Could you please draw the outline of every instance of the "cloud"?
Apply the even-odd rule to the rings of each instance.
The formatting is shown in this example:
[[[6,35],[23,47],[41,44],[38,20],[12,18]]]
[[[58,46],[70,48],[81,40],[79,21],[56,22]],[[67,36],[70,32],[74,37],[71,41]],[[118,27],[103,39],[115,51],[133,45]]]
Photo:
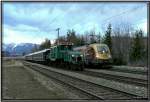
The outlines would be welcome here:
[[[47,17],[49,14],[49,9],[43,9],[45,8],[39,9],[35,9],[36,7],[34,9],[26,7],[27,8],[21,7],[23,8],[16,6],[12,5],[8,5],[5,7],[4,5],[4,17],[6,16],[7,18],[7,16],[12,19],[18,21],[15,23],[26,23],[24,24],[32,22],[34,25],[34,23],[37,24],[42,22],[48,20],[48,17]],[[4,23],[6,21],[5,19]]]
[[[11,3],[4,3],[3,14],[3,25],[4,31],[3,35],[5,42],[35,42],[39,43],[44,40],[42,39],[49,38],[54,41],[57,37],[57,35],[56,28],[60,27],[60,35],[66,35],[68,29],[75,29],[78,34],[84,34],[85,31],[89,31],[95,28],[96,32],[96,33],[105,31],[108,24],[108,23],[112,23],[112,25],[114,25],[121,22],[128,22],[133,25],[135,26],[135,24],[141,25],[141,27],[145,27],[142,29],[146,30],[146,28],[145,24],[139,23],[137,22],[140,22],[147,17],[147,7],[146,3],[108,3],[102,2],[98,3],[92,2],[80,2],[82,3],[74,2],[66,2],[58,3],[60,2],[40,3],[33,3],[35,2],[29,3],[15,3],[9,2]]]
[[[20,25],[13,27],[6,25],[4,25],[4,30],[2,38],[3,38],[3,42],[6,43],[34,43],[39,44],[45,40],[45,38],[48,38],[52,40],[56,39],[55,36],[51,35],[48,35],[47,32],[40,31],[36,28],[31,27],[26,25]]]
[[[137,29],[142,29],[144,32],[145,33],[147,34],[147,22],[142,22],[144,23],[139,23],[141,24],[137,25]]]
[[[39,31],[39,29],[35,27],[27,25],[21,24],[20,24],[16,26],[15,25],[14,30],[25,31]]]

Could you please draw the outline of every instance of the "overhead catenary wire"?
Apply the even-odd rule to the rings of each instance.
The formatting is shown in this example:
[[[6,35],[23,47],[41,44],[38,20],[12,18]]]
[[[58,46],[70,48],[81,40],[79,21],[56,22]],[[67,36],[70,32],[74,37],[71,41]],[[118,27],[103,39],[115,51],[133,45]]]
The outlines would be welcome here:
[[[103,21],[104,23],[101,24],[104,25],[110,20],[119,16],[123,15],[127,13],[130,13],[137,10],[138,9],[142,8],[146,5],[142,6],[144,5],[136,7],[135,7],[131,9],[126,10],[116,15],[114,15],[108,18]],[[95,36],[99,37],[99,35],[89,35],[91,36]],[[137,25],[137,23],[133,23],[135,24],[129,24],[132,25]],[[146,21],[141,21],[144,22]],[[99,33],[100,33],[100,32],[99,31]]]
[[[106,23],[112,19],[125,14],[131,12],[135,11],[140,8],[144,7],[146,5],[142,6],[144,5],[136,7],[135,7],[131,9],[126,10],[116,15],[114,15],[102,21],[105,22],[100,25],[105,25]],[[51,24],[56,20],[58,16],[56,16],[53,20],[49,21],[51,22]],[[47,30],[49,32],[53,32],[57,30],[55,29],[51,29]],[[135,25],[137,24],[133,24],[131,25]],[[64,13],[63,17],[65,15]]]
[[[126,14],[126,13],[133,12],[133,11],[136,11],[137,9],[145,7],[145,5],[144,6],[142,5],[142,6],[134,7],[135,8],[129,9],[122,12],[116,15],[114,15],[108,18],[103,21],[104,23],[101,24],[104,25],[110,20],[117,17]],[[105,21],[105,22],[104,21]]]

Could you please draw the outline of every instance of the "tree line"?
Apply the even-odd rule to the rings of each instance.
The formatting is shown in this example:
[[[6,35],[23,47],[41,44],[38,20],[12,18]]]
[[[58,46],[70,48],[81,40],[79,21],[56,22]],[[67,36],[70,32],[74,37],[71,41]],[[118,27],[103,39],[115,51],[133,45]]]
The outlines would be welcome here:
[[[137,30],[134,30],[128,25],[121,26],[115,27],[114,26],[112,30],[112,24],[108,24],[108,26],[103,36],[101,36],[101,33],[96,34],[94,30],[88,31],[86,31],[83,35],[79,34],[78,35],[74,29],[69,29],[67,32],[66,36],[61,36],[57,39],[55,40],[54,44],[58,44],[57,43],[59,39],[59,42],[71,42],[73,43],[75,47],[84,45],[88,44],[97,43],[104,43],[108,45],[110,49],[112,56],[114,64],[121,64],[138,65],[136,64],[143,65],[147,65],[147,37],[144,37],[144,33],[141,29]],[[51,41],[48,39],[44,39],[46,40],[42,42],[38,48],[35,44],[35,46],[32,50],[32,52],[52,47],[51,46]]]
[[[50,40],[46,38],[45,41],[42,42],[39,46],[35,44],[32,50],[32,52],[41,51],[39,50],[47,49],[51,47],[51,41]]]
[[[128,26],[116,28],[112,30],[111,24],[109,24],[104,37],[103,42],[104,43],[108,45],[111,51],[113,59],[114,64],[118,64],[133,65],[146,66],[147,64],[148,49],[147,46],[147,37],[144,37],[144,32],[140,29],[133,31],[135,30],[130,30],[132,29]]]

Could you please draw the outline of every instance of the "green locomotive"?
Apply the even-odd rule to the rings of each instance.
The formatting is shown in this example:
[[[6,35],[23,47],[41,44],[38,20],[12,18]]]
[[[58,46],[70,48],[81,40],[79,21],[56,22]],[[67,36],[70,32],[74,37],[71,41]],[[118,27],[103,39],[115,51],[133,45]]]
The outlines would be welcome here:
[[[82,52],[77,51],[73,51],[73,44],[71,43],[61,43],[61,44],[51,47],[51,50],[48,56],[49,61],[50,59],[50,64],[54,64],[63,67],[61,66],[65,67],[69,67],[67,68],[72,69],[83,70],[83,66],[84,58],[82,54],[80,53]]]
[[[83,70],[84,66],[83,68],[84,62],[84,57],[82,53],[78,51],[73,51],[73,44],[71,43],[61,43],[59,44],[54,46],[47,50],[39,51],[35,53],[31,53],[31,54],[25,56],[25,59],[29,61],[40,63],[42,62],[43,63],[47,63],[52,66],[61,67],[66,67],[70,69],[77,70]]]

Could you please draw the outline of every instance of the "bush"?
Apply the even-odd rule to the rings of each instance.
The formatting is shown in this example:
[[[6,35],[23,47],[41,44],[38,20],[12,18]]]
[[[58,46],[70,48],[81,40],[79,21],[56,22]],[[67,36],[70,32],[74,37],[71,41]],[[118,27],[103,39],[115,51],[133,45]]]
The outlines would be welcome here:
[[[127,65],[133,66],[146,67],[147,67],[148,63],[147,59],[143,58],[139,59],[141,60],[129,61],[131,62]]]
[[[118,57],[114,58],[113,59],[113,64],[116,65],[126,65],[128,63],[120,57],[116,58]]]

